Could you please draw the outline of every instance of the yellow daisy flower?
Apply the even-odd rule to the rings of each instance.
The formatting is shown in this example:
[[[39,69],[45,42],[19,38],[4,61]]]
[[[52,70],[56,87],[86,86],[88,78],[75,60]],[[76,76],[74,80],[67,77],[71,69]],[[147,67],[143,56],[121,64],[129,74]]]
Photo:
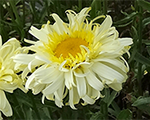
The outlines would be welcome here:
[[[32,26],[29,32],[39,40],[35,42],[30,40],[25,40],[26,42],[34,44],[27,49],[36,52],[33,54],[19,54],[14,57],[14,61],[18,64],[23,64],[28,66],[23,72],[23,77],[25,77],[30,70],[33,73],[29,76],[25,86],[28,89],[32,89],[33,94],[43,93],[42,101],[44,102],[45,97],[50,100],[54,100],[56,105],[60,107],[64,105],[63,99],[69,94],[69,98],[68,103],[71,107],[71,108],[76,109],[74,105],[79,103],[81,98],[84,102],[83,104],[93,104],[101,95],[100,91],[103,91],[104,86],[108,86],[117,91],[121,90],[122,86],[122,83],[126,81],[127,77],[127,73],[129,69],[128,65],[124,59],[123,59],[122,55],[128,51],[132,42],[132,38],[118,38],[118,33],[115,27],[111,27],[112,25],[112,20],[109,15],[105,16],[99,16],[89,22],[86,18],[91,8],[84,8],[78,14],[71,10],[67,10],[66,13],[70,23],[66,23],[61,20],[58,15],[54,13],[55,14],[50,15],[54,18],[55,22],[53,25],[48,20],[47,24],[43,25],[41,29],[38,29]],[[100,18],[105,18],[102,24],[96,23],[94,21]]]
[[[5,95],[5,93],[4,91],[11,93],[13,93],[13,89],[14,90],[17,88],[19,88],[23,90],[24,91],[26,91],[24,87],[23,88],[24,81],[16,74],[17,72],[18,71],[14,70],[15,63],[14,63],[12,58],[11,57],[16,54],[21,52],[21,49],[19,41],[18,41],[14,38],[9,39],[7,42],[2,45],[2,39],[0,35],[0,111],[6,116],[12,116],[12,109]]]

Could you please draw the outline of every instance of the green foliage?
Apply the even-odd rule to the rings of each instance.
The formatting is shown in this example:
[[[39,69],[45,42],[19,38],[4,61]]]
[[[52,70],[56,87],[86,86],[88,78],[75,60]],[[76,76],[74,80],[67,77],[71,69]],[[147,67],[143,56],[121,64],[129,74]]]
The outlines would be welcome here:
[[[142,8],[147,10],[150,11],[150,3],[144,0],[137,0],[139,6],[143,7]]]
[[[126,120],[131,120],[132,118],[132,113],[129,109],[125,109],[123,110],[118,114],[117,119],[118,120],[123,120],[121,119]]]
[[[139,109],[149,115],[150,115],[150,97],[143,97],[141,98],[142,97],[139,98],[131,105],[137,107]]]
[[[135,59],[136,61],[146,65],[149,66],[150,66],[150,59],[147,58],[141,54],[137,52],[134,57],[135,57]]]
[[[56,13],[66,22],[68,21],[65,12],[68,9],[72,9],[78,12],[84,7],[91,6],[90,19],[103,14],[108,14],[112,16],[114,22],[113,24],[119,32],[121,37],[132,37],[134,43],[130,50],[131,55],[128,61],[130,68],[129,76],[126,83],[124,83],[123,90],[119,93],[108,88],[104,89],[102,94],[105,95],[104,98],[99,99],[94,105],[89,105],[85,106],[77,105],[78,110],[72,110],[69,106],[65,106],[61,108],[56,107],[54,102],[52,101],[45,100],[45,104],[41,104],[41,94],[33,96],[30,91],[26,94],[19,90],[17,90],[12,94],[7,93],[7,97],[11,104],[13,109],[13,116],[7,118],[8,120],[25,119],[23,120],[32,119],[51,120],[56,119],[63,120],[67,119],[100,120],[104,120],[108,119],[119,120],[144,119],[150,119],[150,97],[149,93],[150,89],[150,27],[150,2],[143,0],[126,0],[128,1],[120,0],[0,0],[0,34],[3,38],[3,43],[7,40],[12,37],[16,37],[22,44],[22,46],[26,45],[23,40],[25,38],[34,39],[28,32],[32,24],[33,25],[39,28],[49,20],[52,24],[54,21],[50,15],[52,13]],[[144,96],[147,91],[148,91],[147,96]]]

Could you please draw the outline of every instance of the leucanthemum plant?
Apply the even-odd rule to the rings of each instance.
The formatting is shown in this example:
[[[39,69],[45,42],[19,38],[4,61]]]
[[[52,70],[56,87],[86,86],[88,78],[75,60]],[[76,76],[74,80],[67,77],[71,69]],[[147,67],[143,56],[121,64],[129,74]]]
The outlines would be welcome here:
[[[51,15],[54,19],[56,23],[52,24],[48,21],[47,24],[43,25],[41,29],[38,29],[32,26],[29,32],[38,39],[38,41],[26,40],[25,41],[33,45],[25,48],[32,51],[35,53],[29,54],[18,54],[14,57],[14,61],[19,68],[20,65],[27,66],[23,71],[22,78],[27,78],[27,81],[25,85],[26,89],[31,89],[34,95],[42,92],[43,95],[42,100],[44,104],[44,99],[53,100],[58,107],[62,107],[64,104],[69,105],[72,109],[76,109],[75,104],[78,104],[81,98],[83,102],[83,105],[89,104],[93,104],[98,99],[104,95],[100,94],[104,87],[109,87],[117,91],[122,90],[122,83],[126,81],[127,77],[127,73],[129,70],[128,64],[122,56],[125,53],[130,53],[128,51],[132,42],[132,38],[119,38],[119,35],[115,27],[112,27],[112,20],[109,15],[105,16],[99,16],[90,21],[87,20],[88,13],[91,8],[84,8],[78,14],[71,10],[67,10],[66,12],[69,22],[69,23],[63,22],[59,16],[55,13]],[[94,21],[101,18],[105,20],[100,24]],[[69,99],[67,103],[63,101],[66,96],[69,96]],[[28,76],[29,71],[32,75]]]
[[[12,116],[13,112],[12,111],[11,104],[10,106],[9,102],[6,97],[5,92],[13,93],[14,90],[18,88],[25,92],[27,91],[24,87],[25,81],[22,80],[17,73],[19,72],[15,70],[15,63],[13,61],[12,56],[13,56],[21,52],[22,53],[23,51],[21,49],[20,43],[17,39],[13,38],[10,39],[2,45],[2,39],[0,35],[0,111],[6,116]],[[0,119],[2,119],[2,117],[0,117]],[[0,112],[0,116],[1,116],[1,114]]]

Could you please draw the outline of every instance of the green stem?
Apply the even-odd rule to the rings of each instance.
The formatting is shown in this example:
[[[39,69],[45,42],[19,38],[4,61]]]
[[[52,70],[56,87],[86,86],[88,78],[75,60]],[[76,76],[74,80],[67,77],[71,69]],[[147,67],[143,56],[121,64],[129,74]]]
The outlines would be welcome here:
[[[142,53],[142,9],[143,8],[139,7],[139,21],[138,25],[139,23],[138,30],[139,40],[138,45],[138,49],[139,51],[137,52]],[[138,85],[139,89],[138,88],[139,92],[139,96],[143,95],[142,94],[141,80],[142,78],[142,64],[140,63],[138,63],[138,79],[137,77],[138,81]]]
[[[17,20],[18,21],[16,21],[18,25],[21,25],[20,18],[17,11],[16,6],[16,4],[14,0],[9,0],[10,5]]]
[[[93,0],[91,4],[92,11],[91,9],[90,15],[92,19],[96,17],[97,16],[97,12],[98,14],[99,16],[102,10],[101,7],[102,9],[101,3],[102,5],[102,0]],[[100,12],[99,14],[98,12],[99,10]]]
[[[106,15],[107,13],[107,8],[108,4],[107,6],[108,2],[107,0],[103,0],[103,14]]]
[[[78,0],[78,5],[80,11],[82,8],[82,0]]]
[[[143,11],[141,7],[139,6],[137,6],[139,13],[138,20],[139,18],[138,27],[138,35],[139,39],[138,44],[138,52],[142,54],[142,11]],[[142,68],[142,64],[140,63],[138,63],[138,73],[137,77],[138,87],[138,96],[142,96],[142,73],[143,75]],[[137,118],[140,119],[142,119],[142,114],[141,110],[136,111],[138,112]]]
[[[22,1],[23,3],[23,15],[22,19],[23,23],[23,28],[25,25],[25,1],[24,0]]]
[[[4,11],[3,13],[3,7],[0,3],[0,35],[2,32],[2,28],[1,30],[2,22],[1,21],[3,17],[1,17],[5,15],[3,15]]]
[[[103,117],[100,119],[104,120],[108,120],[108,111],[107,102],[106,104],[103,100],[100,105],[100,109],[102,114],[103,114]]]
[[[31,24],[35,23],[36,18],[35,20],[36,13],[35,6],[35,0],[31,0],[30,3],[30,5],[31,3],[30,8],[32,12],[31,11],[32,15],[32,23]]]
[[[23,6],[23,10],[22,23],[22,27],[23,29],[21,31],[21,40],[22,42],[25,36],[25,33],[24,29],[25,25],[25,1],[23,0],[22,2]]]

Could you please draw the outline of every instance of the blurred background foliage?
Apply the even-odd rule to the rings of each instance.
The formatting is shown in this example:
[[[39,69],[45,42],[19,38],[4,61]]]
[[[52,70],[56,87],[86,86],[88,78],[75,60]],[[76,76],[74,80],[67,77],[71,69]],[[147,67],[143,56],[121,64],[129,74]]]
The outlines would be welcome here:
[[[108,14],[112,16],[113,24],[119,32],[121,37],[132,37],[134,43],[130,50],[131,55],[129,59],[126,54],[124,56],[127,60],[129,64],[130,68],[127,81],[123,85],[122,91],[118,92],[114,91],[111,89],[107,88],[102,91],[105,97],[98,100],[96,102],[94,105],[89,105],[83,106],[79,104],[75,106],[79,109],[77,110],[72,110],[69,106],[65,106],[61,108],[56,107],[54,102],[46,100],[44,106],[41,102],[41,94],[33,96],[30,90],[27,94],[26,94],[19,90],[17,90],[12,94],[7,93],[7,97],[11,104],[13,109],[13,116],[8,118],[4,117],[7,120],[26,119],[51,120],[55,119],[64,120],[68,119],[73,120],[104,120],[108,119],[115,120],[120,120],[141,119],[145,120],[150,119],[150,56],[150,0],[0,0],[0,35],[2,35],[3,43],[12,37],[16,37],[20,41],[23,46],[27,45],[23,40],[24,38],[36,40],[28,32],[32,24],[38,28],[39,28],[49,20],[52,24],[54,21],[50,15],[52,13],[57,13],[65,22],[69,22],[64,12],[68,9],[71,9],[77,12],[79,12],[82,8],[91,6],[90,16],[88,19],[90,20],[97,16],[104,14],[104,15]],[[103,21],[97,20],[100,24]]]

